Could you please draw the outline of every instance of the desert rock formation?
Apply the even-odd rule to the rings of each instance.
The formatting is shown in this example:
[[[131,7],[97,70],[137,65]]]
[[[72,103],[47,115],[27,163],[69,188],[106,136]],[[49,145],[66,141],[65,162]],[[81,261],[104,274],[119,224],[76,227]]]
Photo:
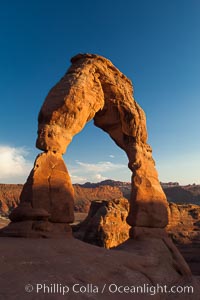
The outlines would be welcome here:
[[[69,224],[73,219],[73,189],[69,175],[62,159],[62,155],[66,150],[73,137],[82,130],[87,122],[93,119],[96,126],[107,132],[117,145],[125,151],[129,161],[128,166],[132,172],[132,189],[129,214],[127,220],[128,224],[133,227],[139,227],[163,228],[168,224],[167,201],[159,182],[151,148],[147,143],[147,134],[145,114],[133,97],[133,89],[131,81],[127,78],[108,60],[100,56],[89,54],[80,54],[72,58],[72,64],[65,76],[54,86],[47,96],[40,111],[38,119],[38,135],[36,146],[44,152],[37,157],[36,161],[22,192],[19,206],[11,215],[12,224],[5,234],[10,235],[24,235],[19,233],[19,226],[23,227],[23,232],[26,224],[21,222],[28,222],[27,236],[30,230],[30,236],[41,236],[41,231],[48,230],[48,237],[53,227],[62,224]],[[17,229],[15,234],[15,223],[20,221],[20,225],[16,224]]]
[[[96,201],[92,202],[88,216],[83,222],[73,226],[74,236],[79,239],[85,242],[107,248],[113,248],[123,243],[128,240],[130,227],[126,222],[126,216],[128,215],[129,207],[129,203],[127,199],[122,198],[108,201]],[[167,227],[167,232],[182,254],[192,269],[193,273],[200,276],[200,260],[199,256],[200,240],[200,206],[190,204],[180,205],[173,203],[169,203],[169,223]],[[140,236],[145,232],[141,227]],[[147,237],[151,232],[147,232]]]
[[[194,274],[200,276],[200,255],[199,257],[200,249],[200,206],[196,205],[188,204],[180,205],[172,203],[169,203],[169,219],[170,221],[167,227],[167,230],[172,239],[177,246],[180,251],[189,265],[193,273]]]
[[[73,184],[74,194],[74,212],[86,213],[89,211],[90,205],[93,200],[111,200],[117,198],[123,197],[123,193],[120,188],[116,186],[102,185],[97,186],[93,185],[93,187],[86,187],[87,185]],[[0,184],[0,215],[6,217],[12,212],[12,210],[18,206],[20,201],[20,195],[23,188],[23,184]]]
[[[22,184],[0,184],[0,215],[4,216],[8,216],[9,213],[19,204],[19,200],[20,196],[23,186]]]
[[[86,213],[89,211],[90,205],[93,200],[109,200],[116,199],[122,197],[130,199],[131,191],[131,183],[111,180],[106,180],[96,183],[92,183],[88,182],[83,184],[73,184],[74,194],[74,206],[75,212],[80,212]],[[181,186],[177,183],[160,183],[167,198],[168,202],[172,202],[183,205],[185,204],[189,204],[200,205],[200,185],[191,185]],[[0,215],[7,217],[15,207],[19,204],[20,200],[20,195],[23,188],[23,184],[0,184]]]
[[[73,185],[74,191],[74,200],[75,212],[85,212],[85,213],[89,212],[90,207],[91,203],[95,200],[110,200],[118,198],[123,197],[123,195],[121,191],[118,187],[106,186],[102,186],[91,188],[81,187],[83,186],[77,185]]]
[[[90,210],[86,219],[82,222],[74,227],[75,236],[81,240],[107,248],[112,248],[128,240],[130,227],[125,221],[129,211],[129,201],[124,198],[115,199],[115,200],[103,201],[93,201],[91,204]],[[176,244],[185,244],[197,242],[200,243],[200,206],[190,204],[180,205],[173,203],[169,203],[169,225],[165,228]]]
[[[175,242],[180,244],[195,243],[195,240],[196,241],[200,242],[200,206],[198,205],[194,205],[190,204],[180,205],[173,203],[169,203],[169,223],[167,227],[167,231],[168,231]]]
[[[77,225],[73,226],[74,236],[82,241],[97,245],[106,248],[112,248],[117,246],[125,241],[129,238],[129,232],[130,226],[127,224],[126,219],[128,215],[129,207],[129,203],[127,199],[122,198],[106,201],[92,201],[90,209],[88,215],[84,221]]]

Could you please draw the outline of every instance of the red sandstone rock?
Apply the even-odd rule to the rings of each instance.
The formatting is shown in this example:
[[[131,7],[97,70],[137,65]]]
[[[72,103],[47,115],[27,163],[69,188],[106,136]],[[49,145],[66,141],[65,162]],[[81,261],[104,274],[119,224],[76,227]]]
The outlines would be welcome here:
[[[149,299],[158,300],[198,300],[200,293],[199,282],[184,269],[181,264],[177,265],[174,255],[163,240],[155,239],[143,238],[139,240],[129,240],[118,248],[109,250],[91,245],[72,238],[66,239],[30,239],[8,238],[0,238],[1,251],[0,260],[1,299],[18,299],[22,300],[33,299],[41,300],[48,299],[53,299],[87,300],[91,299],[114,300],[145,300]],[[163,293],[161,289],[153,296],[140,289],[138,293],[121,293],[118,291],[111,293],[108,288],[110,284],[115,284],[119,287],[144,287],[144,285],[151,287],[151,292],[155,291],[154,287],[158,285],[167,286],[167,290],[172,286],[179,286],[179,293]],[[55,283],[70,287],[70,292],[64,296],[60,293],[48,293],[46,287],[46,294],[41,290],[38,294],[36,291],[36,283],[44,284],[48,287]],[[75,284],[79,284],[86,287],[89,283],[98,286],[99,290],[98,294],[88,292],[84,293],[73,293],[71,287]],[[193,286],[194,293],[180,293],[180,286]],[[32,284],[34,289],[31,293],[27,293],[24,289],[26,284]],[[106,288],[102,294],[102,288],[106,283]]]
[[[87,212],[89,211],[91,202],[95,200],[110,200],[123,197],[122,193],[118,187],[106,186],[101,186],[92,188],[88,188],[77,185],[73,185],[74,189],[75,210],[76,211],[83,212]]]
[[[107,132],[116,143],[120,147],[125,151],[129,159],[129,167],[133,173],[132,178],[132,186],[131,207],[128,221],[131,226],[161,227],[165,227],[168,221],[167,214],[167,201],[160,185],[152,156],[152,152],[151,148],[147,143],[147,135],[145,114],[133,98],[133,88],[130,80],[123,75],[110,61],[100,56],[89,54],[75,56],[72,60],[72,65],[66,74],[54,88],[49,93],[41,109],[39,116],[39,127],[38,132],[37,147],[45,151],[53,151],[59,153],[64,153],[74,135],[81,131],[87,122],[94,118],[94,124]]]
[[[94,124],[109,134],[116,144],[125,151],[129,160],[128,166],[132,172],[132,189],[129,214],[127,220],[130,226],[163,228],[168,224],[167,201],[159,182],[151,148],[147,143],[146,117],[143,111],[133,98],[133,89],[131,81],[127,78],[108,60],[100,56],[89,54],[80,55],[72,58],[72,65],[62,79],[49,92],[40,111],[38,119],[38,135],[36,146],[45,152],[37,157],[34,168],[31,172],[21,194],[21,203],[29,202],[33,209],[43,209],[50,214],[49,222],[68,223],[73,222],[73,190],[70,178],[61,156],[66,150],[74,135],[80,132],[88,121],[94,118]],[[20,205],[17,211],[12,213],[17,221],[16,215],[23,216],[21,222],[36,214],[27,210],[27,216],[25,216],[25,207],[20,215]]]
[[[23,186],[22,184],[0,184],[0,214],[6,216],[8,215],[13,208],[17,207],[18,203],[19,205],[19,200],[20,196]]]
[[[89,213],[86,219],[81,223],[73,227],[74,235],[77,238],[89,243],[108,248],[116,247],[117,246],[129,238],[129,232],[130,226],[127,224],[126,219],[128,215],[128,211],[129,205],[128,200],[124,198],[117,199],[106,201],[92,201]]]
[[[36,160],[34,167],[30,174],[24,187],[21,194],[21,203],[30,202],[33,209],[45,209],[50,215],[48,220],[52,222],[63,223],[68,223],[73,222],[74,218],[74,208],[73,199],[74,193],[70,178],[67,170],[61,155],[49,152],[39,155]]]
[[[86,187],[85,185],[73,184],[74,194],[74,208],[76,212],[83,212],[85,213],[89,211],[90,205],[93,200],[110,200],[118,198],[123,197],[123,194],[119,187],[116,186],[102,185],[99,186],[94,184],[94,187]],[[21,184],[0,184],[0,215],[4,216],[8,216],[15,207],[19,204],[21,191],[22,193],[23,185]]]
[[[13,223],[9,224],[8,228],[5,229],[3,235],[14,236],[37,237],[42,237],[40,236],[48,237],[63,234],[64,236],[66,232],[71,232],[70,226],[66,224],[74,221],[74,192],[69,175],[61,155],[50,152],[39,154],[36,160],[33,168],[23,188],[20,198],[20,205],[9,215],[12,222],[19,222],[19,224]],[[59,229],[62,231],[59,234]]]
[[[169,203],[169,223],[167,227],[167,229],[174,241],[179,244],[183,244],[194,243],[198,242],[200,245],[200,206],[198,205],[187,204],[183,205],[173,203]]]
[[[117,200],[103,201],[94,201],[91,206],[88,216],[84,221],[77,225],[73,226],[74,236],[79,239],[89,243],[108,248],[111,248],[125,242],[128,238],[130,232],[130,237],[134,240],[142,240],[143,238],[151,240],[156,238],[163,240],[167,247],[172,248],[177,260],[179,261],[179,255],[177,249],[173,248],[173,244],[168,237],[168,235],[172,237],[173,241],[181,252],[194,273],[195,275],[200,275],[200,261],[199,257],[200,239],[200,206],[188,204],[186,205],[179,205],[172,203],[169,204],[170,214],[169,224],[167,227],[167,234],[163,228],[135,227],[130,228],[126,222],[126,216],[128,215],[129,205],[128,201],[125,199],[115,199]],[[182,267],[186,266],[181,259],[181,263]],[[112,209],[108,209],[108,207],[112,207]]]

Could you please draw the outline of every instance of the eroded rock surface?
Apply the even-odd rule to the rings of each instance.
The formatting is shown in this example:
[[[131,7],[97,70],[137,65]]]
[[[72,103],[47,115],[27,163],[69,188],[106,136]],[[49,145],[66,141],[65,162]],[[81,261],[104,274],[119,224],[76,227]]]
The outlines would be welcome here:
[[[74,227],[75,235],[76,236],[81,239],[107,248],[111,248],[125,241],[128,237],[128,233],[131,227],[125,222],[129,211],[129,201],[124,198],[117,199],[106,201],[93,201],[91,204],[90,210],[86,219],[81,223]],[[166,229],[176,244],[187,244],[200,243],[200,206],[198,205],[187,204],[183,205],[173,203],[169,203],[169,223]],[[141,231],[145,231],[145,227],[141,227]],[[97,240],[101,240],[101,244],[98,244]],[[87,236],[91,237],[89,239],[85,238]],[[138,233],[139,227],[136,227]],[[80,234],[77,232],[80,231]]]
[[[164,228],[168,222],[167,200],[159,182],[151,148],[147,143],[147,134],[145,114],[133,97],[133,89],[131,81],[126,77],[108,60],[103,57],[91,54],[80,54],[72,58],[72,64],[65,76],[51,89],[43,104],[38,117],[38,137],[35,145],[44,152],[36,160],[35,165],[22,191],[20,205],[11,215],[11,221],[16,222],[35,219],[38,211],[38,220],[44,220],[53,223],[64,223],[69,224],[73,219],[73,190],[70,178],[65,167],[61,156],[66,150],[73,137],[82,130],[87,122],[93,119],[96,126],[107,132],[117,145],[125,151],[129,161],[128,166],[132,172],[132,190],[130,200],[130,208],[127,221],[130,226],[158,228]],[[24,206],[24,202],[29,203],[28,208]],[[34,211],[30,212],[31,207]]]
[[[22,184],[0,184],[0,215],[4,216],[8,216],[9,213],[19,204],[19,200],[20,196],[23,186]]]
[[[89,213],[87,217],[84,221],[77,225],[73,226],[74,236],[79,239],[89,243],[94,244],[106,248],[110,248],[115,247],[125,241],[129,238],[129,232],[130,226],[127,224],[126,219],[128,215],[129,207],[129,203],[127,199],[123,198],[107,201],[92,201]]]
[[[126,222],[126,216],[128,215],[129,207],[129,203],[127,199],[122,198],[113,200],[92,202],[88,216],[84,221],[77,225],[73,226],[74,236],[79,239],[92,244],[107,248],[115,247],[125,242],[129,237],[129,231],[131,227]],[[169,203],[169,224],[166,229],[168,234],[181,252],[191,268],[194,274],[200,275],[200,260],[199,256],[200,242],[200,206],[188,204],[186,205],[180,205],[172,203]],[[131,235],[135,240],[143,236],[150,238],[163,238],[163,230],[158,228],[135,227],[131,231]]]
[[[130,240],[125,243],[115,250],[110,250],[87,244],[73,238],[65,239],[30,239],[8,238],[0,238],[0,242],[1,256],[0,257],[1,299],[23,300],[32,299],[42,300],[47,299],[68,299],[72,300],[83,299],[122,300],[126,299],[143,300],[151,299],[160,300],[195,300],[199,299],[199,282],[191,275],[190,271],[184,261],[172,247],[172,245],[163,240],[155,238],[151,239],[143,237],[136,240]],[[38,294],[35,285],[39,283],[48,286],[54,283],[64,286],[69,286],[70,290],[68,294],[63,295],[60,293],[48,293],[46,288],[46,294],[42,289]],[[125,292],[121,293],[117,291],[114,293],[109,292],[109,284],[115,284],[120,287],[128,287],[152,286],[151,294],[146,293],[140,289],[138,293]],[[91,284],[99,287],[99,293],[92,293],[87,291],[84,293],[75,293],[71,290],[74,284],[79,284],[79,288]],[[158,285],[166,286],[169,291],[171,286],[175,286],[179,287],[179,291],[175,294],[169,293],[162,293],[161,289],[153,296],[154,289],[152,287]],[[180,294],[180,286],[192,286],[194,291],[190,290]],[[34,289],[31,293],[27,293],[24,288],[26,284],[32,284]],[[102,294],[102,288],[106,283],[106,288]]]
[[[170,203],[169,206],[170,213],[169,211],[170,221],[168,227],[167,225],[167,230],[172,239],[178,248],[181,252],[192,270],[193,274],[200,276],[200,255],[199,257],[200,249],[200,205],[195,205],[189,204],[181,205]]]
[[[173,239],[176,243],[183,244],[193,243],[197,242],[200,243],[200,206],[198,205],[188,204],[184,204],[182,205],[173,203],[169,203],[169,223],[167,227],[167,229]]]
[[[53,236],[57,235],[63,227],[64,232],[70,232],[71,230],[68,224],[74,222],[74,192],[69,175],[61,155],[50,152],[39,154],[36,160],[33,168],[24,186],[20,196],[20,203],[18,207],[12,211],[9,217],[12,222],[5,230],[4,234],[10,236],[16,236],[51,237],[51,231]]]
[[[85,212],[85,213],[89,212],[90,207],[91,203],[95,200],[112,200],[118,198],[123,197],[123,195],[121,191],[118,187],[114,187],[105,185],[105,186],[94,187],[86,188],[88,187],[83,187],[79,185],[73,185],[74,189],[74,191],[75,211],[80,212]]]
[[[74,194],[74,208],[75,212],[86,213],[89,211],[91,202],[94,200],[110,200],[118,198],[123,197],[123,193],[120,188],[116,186],[102,185],[90,187],[86,185],[73,184]],[[6,217],[10,214],[12,210],[18,206],[20,201],[20,195],[23,188],[23,184],[0,184],[0,215]]]
[[[60,153],[64,153],[68,145],[71,141],[74,135],[81,131],[87,122],[94,118],[94,124],[107,132],[116,143],[120,147],[126,152],[129,160],[129,167],[133,173],[132,178],[132,189],[130,213],[128,219],[128,223],[132,226],[166,227],[168,221],[167,216],[167,201],[159,182],[152,155],[151,147],[147,143],[147,135],[145,115],[143,111],[133,98],[133,89],[131,81],[124,76],[110,61],[100,56],[89,54],[78,55],[72,59],[72,65],[66,74],[56,86],[51,90],[42,107],[39,116],[39,121],[37,147],[45,151],[54,151]]]

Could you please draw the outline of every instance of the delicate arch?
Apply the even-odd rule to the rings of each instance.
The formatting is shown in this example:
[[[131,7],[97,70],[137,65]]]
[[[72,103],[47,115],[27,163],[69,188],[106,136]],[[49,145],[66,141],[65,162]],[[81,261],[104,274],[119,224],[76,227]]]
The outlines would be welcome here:
[[[81,131],[87,122],[94,118],[94,124],[108,133],[118,146],[126,152],[129,162],[128,166],[132,172],[132,193],[130,203],[130,211],[127,222],[132,226],[147,227],[165,227],[168,221],[167,214],[167,201],[160,185],[152,156],[152,149],[147,143],[147,134],[145,114],[133,97],[133,89],[131,81],[126,77],[108,60],[103,57],[91,54],[80,54],[72,58],[72,64],[65,76],[51,89],[43,104],[38,117],[38,135],[36,146],[44,152],[37,158],[33,169],[22,191],[20,206],[10,215],[13,222],[26,219],[33,220],[38,219],[50,223],[70,223],[73,219],[73,190],[70,178],[62,158],[62,155],[66,150],[74,135]],[[39,231],[46,231],[37,222],[35,226],[39,226]]]

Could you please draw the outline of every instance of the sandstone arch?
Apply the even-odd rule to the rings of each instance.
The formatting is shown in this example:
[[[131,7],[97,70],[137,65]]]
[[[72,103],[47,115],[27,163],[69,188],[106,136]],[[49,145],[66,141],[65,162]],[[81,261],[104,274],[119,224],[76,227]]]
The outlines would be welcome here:
[[[129,162],[128,166],[132,172],[132,192],[128,222],[133,227],[145,227],[164,228],[167,224],[167,201],[160,185],[152,154],[151,148],[147,143],[147,134],[145,114],[133,97],[133,88],[130,80],[123,75],[110,61],[100,56],[89,54],[80,54],[72,58],[72,64],[65,76],[51,89],[43,104],[38,117],[38,135],[36,146],[44,152],[37,157],[33,168],[22,191],[20,206],[14,210],[10,216],[12,222],[9,228],[10,235],[30,236],[50,236],[63,232],[71,232],[68,223],[73,222],[73,189],[70,178],[62,157],[74,135],[81,131],[89,120],[94,119],[94,124],[108,133],[118,146],[126,152]]]

